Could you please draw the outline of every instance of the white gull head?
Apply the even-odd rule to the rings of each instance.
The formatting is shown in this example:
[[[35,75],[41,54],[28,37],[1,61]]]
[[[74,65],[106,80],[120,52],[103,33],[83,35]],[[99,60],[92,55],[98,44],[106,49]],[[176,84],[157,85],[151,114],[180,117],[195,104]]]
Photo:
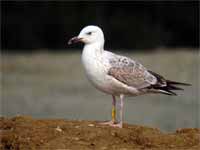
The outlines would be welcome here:
[[[102,49],[104,45],[104,36],[103,32],[100,27],[92,25],[88,25],[90,26],[87,26],[82,29],[77,37],[74,37],[69,40],[68,44],[72,44],[74,43],[81,42],[85,44],[86,45],[94,45],[92,44],[99,45]]]

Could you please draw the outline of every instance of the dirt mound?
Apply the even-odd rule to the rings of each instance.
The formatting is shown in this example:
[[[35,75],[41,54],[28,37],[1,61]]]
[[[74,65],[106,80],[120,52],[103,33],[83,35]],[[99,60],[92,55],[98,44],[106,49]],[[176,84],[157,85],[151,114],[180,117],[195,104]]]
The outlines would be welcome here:
[[[185,150],[200,149],[200,129],[193,128],[191,129],[180,129],[173,133],[163,133],[157,129],[141,126],[131,125],[125,124],[123,129],[115,128],[101,125],[97,122],[93,121],[81,121],[53,120],[37,120],[30,117],[22,116],[11,118],[0,118],[0,136],[1,140],[0,149],[5,150],[72,150],[88,150],[92,149],[103,150],[110,150],[115,149],[119,150],[148,149],[161,149],[159,150],[168,149],[176,149]]]

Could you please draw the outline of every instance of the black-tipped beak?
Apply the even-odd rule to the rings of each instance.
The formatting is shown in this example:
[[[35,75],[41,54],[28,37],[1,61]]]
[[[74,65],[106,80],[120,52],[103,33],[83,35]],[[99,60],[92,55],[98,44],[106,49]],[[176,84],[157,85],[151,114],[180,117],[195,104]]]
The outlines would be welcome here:
[[[74,37],[72,38],[68,41],[68,45],[69,45],[83,41],[82,40],[82,38]]]

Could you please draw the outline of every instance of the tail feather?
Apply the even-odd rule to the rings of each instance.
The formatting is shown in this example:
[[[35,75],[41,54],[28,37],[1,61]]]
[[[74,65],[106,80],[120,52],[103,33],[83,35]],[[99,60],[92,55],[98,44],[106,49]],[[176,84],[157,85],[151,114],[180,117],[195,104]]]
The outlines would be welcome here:
[[[178,82],[175,81],[167,80],[165,78],[158,74],[154,72],[150,71],[149,72],[157,78],[157,83],[153,85],[150,86],[149,89],[154,92],[162,93],[168,95],[178,95],[172,90],[185,90],[179,87],[176,86],[191,86],[191,84]]]
[[[178,95],[174,92],[166,89],[164,90],[158,90],[159,92],[160,93],[168,95],[174,96]]]
[[[190,86],[191,86],[191,84],[178,82],[169,80],[166,80],[167,83],[173,85],[173,84],[177,85]]]
[[[174,92],[172,91],[174,90],[183,90],[185,89],[175,86],[178,85],[184,86],[188,86],[192,85],[187,83],[183,83],[167,80],[166,81],[166,86],[160,87],[155,87],[160,90],[161,93],[169,95],[178,95]]]
[[[173,85],[167,84],[166,88],[169,90],[185,90],[183,88],[177,87]]]

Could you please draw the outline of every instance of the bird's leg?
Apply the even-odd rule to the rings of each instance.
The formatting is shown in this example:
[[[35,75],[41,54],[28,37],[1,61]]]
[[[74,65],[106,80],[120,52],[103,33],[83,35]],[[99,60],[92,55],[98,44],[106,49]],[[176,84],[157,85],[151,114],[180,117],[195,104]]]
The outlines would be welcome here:
[[[104,125],[109,125],[113,126],[116,122],[116,99],[114,95],[112,95],[112,112],[111,117],[112,115],[112,120],[111,121],[100,123]]]
[[[114,95],[112,95],[113,100],[112,103],[112,120],[113,124],[116,123],[116,99]]]
[[[102,124],[106,124],[109,125],[113,127],[117,127],[122,128],[123,124],[123,112],[124,100],[124,96],[122,93],[120,96],[120,119],[119,123],[115,123],[116,119],[115,121],[116,115],[116,106],[115,108],[116,105],[115,97],[113,95],[113,102],[115,102],[115,103],[113,103],[114,110],[113,108],[112,110],[112,120],[108,122]]]
[[[122,93],[120,96],[120,118],[119,127],[122,128],[123,124],[123,114],[124,100],[124,96]]]
[[[124,100],[124,96],[122,93],[120,96],[120,119],[119,123],[115,124],[113,124],[110,126],[122,128],[123,124],[123,112]]]

